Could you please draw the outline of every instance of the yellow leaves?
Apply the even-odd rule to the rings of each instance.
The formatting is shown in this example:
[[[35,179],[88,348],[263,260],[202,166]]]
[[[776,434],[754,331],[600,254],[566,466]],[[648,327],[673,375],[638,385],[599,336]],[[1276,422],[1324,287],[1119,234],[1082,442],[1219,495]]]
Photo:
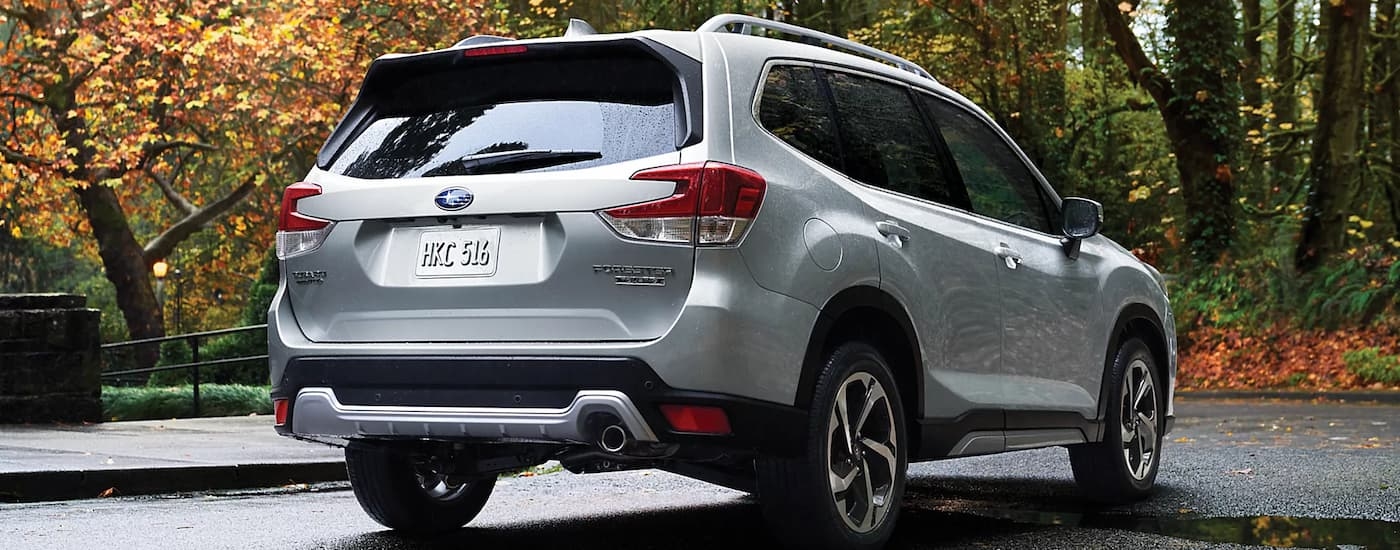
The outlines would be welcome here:
[[[1362,220],[1361,219],[1358,215],[1352,215],[1348,217],[1347,221],[1351,223],[1356,223]]]
[[[1151,191],[1150,187],[1143,185],[1145,186],[1140,186],[1130,191],[1128,195],[1128,202],[1135,202],[1148,199],[1151,195]]]
[[[1358,222],[1358,223],[1362,229],[1367,229],[1371,228],[1374,224],[1374,222],[1367,220],[1362,220]]]
[[[1284,122],[1279,124],[1278,123],[1278,128],[1285,131],[1294,129],[1294,124],[1290,122]]]
[[[1339,7],[1343,5],[1344,0],[1329,0],[1329,4],[1333,7]]]
[[[159,27],[165,26],[169,24],[170,20],[168,16],[162,13],[157,15],[152,21],[153,24]]]
[[[11,225],[10,231],[10,235],[15,239],[19,239],[23,238],[23,233],[19,225]]]

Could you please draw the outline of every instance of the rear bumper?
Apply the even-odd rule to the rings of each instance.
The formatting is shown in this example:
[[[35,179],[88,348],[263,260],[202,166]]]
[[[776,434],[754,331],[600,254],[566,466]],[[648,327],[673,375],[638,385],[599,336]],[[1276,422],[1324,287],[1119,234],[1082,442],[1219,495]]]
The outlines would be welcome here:
[[[798,408],[724,394],[678,390],[668,387],[647,364],[635,358],[565,357],[507,357],[366,356],[360,357],[306,357],[290,360],[271,396],[289,399],[288,423],[277,430],[284,435],[329,436],[349,438],[530,441],[567,444],[593,444],[602,425],[598,416],[619,421],[637,441],[679,444],[690,448],[793,456],[802,453],[807,415]],[[659,409],[663,403],[714,406],[725,410],[733,432],[722,436],[674,431]]]

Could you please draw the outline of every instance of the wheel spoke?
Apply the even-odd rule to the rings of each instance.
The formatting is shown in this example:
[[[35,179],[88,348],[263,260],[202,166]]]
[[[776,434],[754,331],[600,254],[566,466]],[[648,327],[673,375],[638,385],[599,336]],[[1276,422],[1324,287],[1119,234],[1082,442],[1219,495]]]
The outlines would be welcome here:
[[[1139,413],[1138,417],[1141,424],[1139,431],[1139,436],[1145,443],[1144,450],[1148,452],[1155,450],[1157,429],[1155,419],[1151,418],[1144,414]]]
[[[866,388],[866,398],[864,402],[857,421],[856,420],[854,433],[858,436],[864,430],[872,412],[879,403],[887,397],[882,387],[877,383],[872,380],[870,386]]]
[[[838,418],[839,426],[841,427],[847,452],[854,452],[854,440],[853,433],[854,429],[850,424],[850,419],[846,402],[848,385],[843,385],[838,391],[836,398],[836,405],[834,413]]]
[[[874,492],[867,462],[863,458],[862,463],[864,470],[863,480],[864,500],[862,503],[863,511],[862,517],[859,522],[859,527],[862,531],[867,530],[873,527],[875,517],[874,512]]]
[[[881,458],[884,463],[884,471],[892,480],[897,464],[894,451],[889,445],[867,438],[860,438],[860,444],[873,453]]]
[[[1138,388],[1132,402],[1134,410],[1141,410],[1143,398],[1148,396],[1152,389],[1152,385],[1150,381],[1150,377],[1142,376],[1143,373],[1139,375]]]
[[[833,469],[829,469],[829,476],[830,484],[833,494],[846,492],[850,487],[857,476],[859,470],[853,467],[849,472],[844,475],[837,474]]]

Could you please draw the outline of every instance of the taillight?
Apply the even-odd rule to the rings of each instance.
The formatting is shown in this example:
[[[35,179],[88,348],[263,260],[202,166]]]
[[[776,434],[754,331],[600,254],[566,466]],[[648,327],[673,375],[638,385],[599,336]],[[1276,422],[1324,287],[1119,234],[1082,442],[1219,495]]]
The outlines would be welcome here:
[[[288,407],[289,401],[285,398],[273,399],[274,411],[274,426],[285,426],[288,419]]]
[[[739,241],[756,215],[766,189],[766,182],[761,175],[749,169],[714,161],[659,167],[640,171],[631,176],[632,180],[670,181],[678,183],[673,196],[649,202],[614,208],[601,212],[603,218],[623,237],[641,240],[709,245],[728,245]]]
[[[303,215],[297,211],[297,201],[304,198],[319,195],[323,192],[318,184],[299,182],[288,187],[284,192],[279,218],[277,237],[277,255],[279,259],[286,259],[313,251],[321,245],[333,224],[329,221]]]

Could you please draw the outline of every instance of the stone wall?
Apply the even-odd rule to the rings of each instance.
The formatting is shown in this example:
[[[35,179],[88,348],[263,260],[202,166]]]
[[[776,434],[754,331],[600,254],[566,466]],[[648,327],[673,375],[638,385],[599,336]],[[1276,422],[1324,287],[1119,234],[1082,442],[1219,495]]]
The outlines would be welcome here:
[[[99,328],[100,311],[87,308],[85,296],[57,294],[34,294],[12,295],[0,294],[0,424],[101,421],[100,385]]]

